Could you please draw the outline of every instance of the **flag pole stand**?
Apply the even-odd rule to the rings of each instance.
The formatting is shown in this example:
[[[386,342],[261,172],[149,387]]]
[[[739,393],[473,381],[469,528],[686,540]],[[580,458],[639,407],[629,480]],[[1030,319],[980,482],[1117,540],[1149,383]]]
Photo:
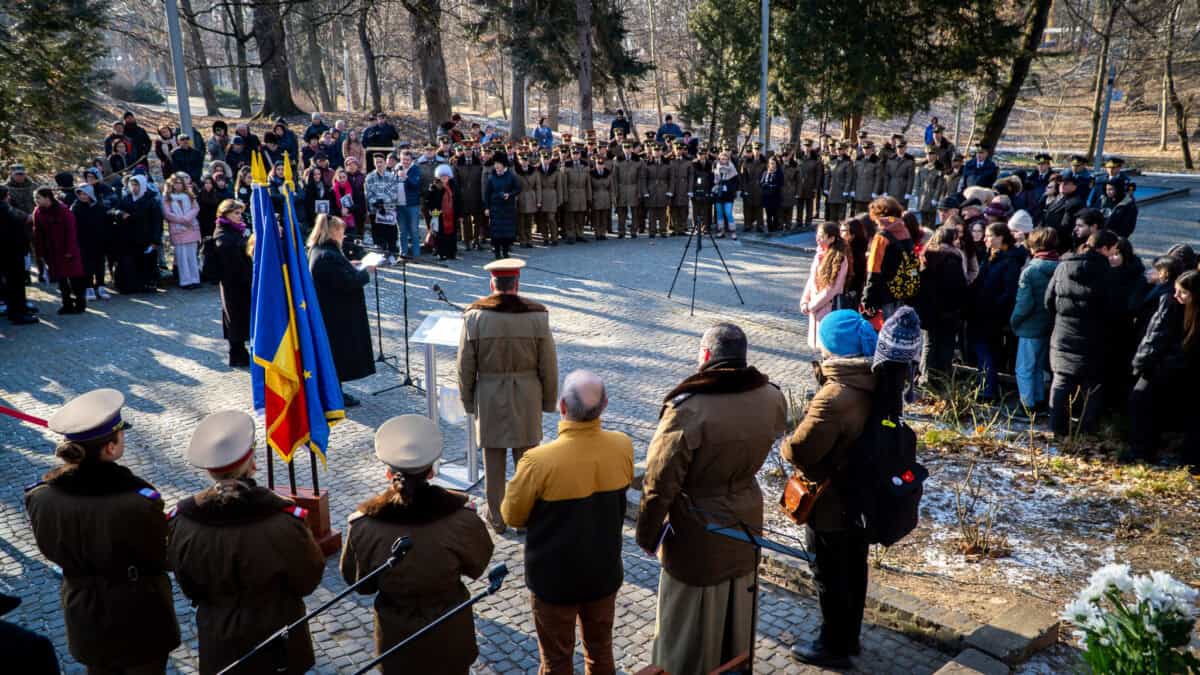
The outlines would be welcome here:
[[[339,552],[342,545],[342,532],[332,529],[329,505],[329,490],[320,491],[317,475],[317,457],[310,448],[308,452],[312,466],[313,488],[298,487],[295,482],[295,454],[288,464],[289,486],[269,486],[277,494],[292,500],[299,506],[307,511],[305,519],[307,525],[323,554],[328,557]],[[268,462],[272,461],[269,454]],[[269,477],[273,474],[271,470]]]

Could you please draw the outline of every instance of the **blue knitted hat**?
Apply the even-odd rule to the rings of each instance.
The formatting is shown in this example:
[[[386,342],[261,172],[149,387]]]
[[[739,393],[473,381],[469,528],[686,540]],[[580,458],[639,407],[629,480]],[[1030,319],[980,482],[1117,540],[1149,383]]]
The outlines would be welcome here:
[[[842,357],[871,356],[876,352],[877,334],[873,327],[856,310],[846,309],[831,312],[821,320],[819,328],[819,340],[824,349],[835,356]]]

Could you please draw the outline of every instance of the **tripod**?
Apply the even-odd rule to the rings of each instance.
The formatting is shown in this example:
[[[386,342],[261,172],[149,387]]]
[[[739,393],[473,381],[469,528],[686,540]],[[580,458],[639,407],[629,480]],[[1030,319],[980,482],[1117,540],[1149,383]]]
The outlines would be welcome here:
[[[411,375],[411,363],[409,337],[408,306],[407,261],[400,259],[402,273],[404,336],[405,359],[403,380],[398,384],[373,392],[372,395],[379,395],[402,387],[412,387],[423,394],[425,392]],[[385,355],[382,340],[379,281],[377,267],[374,271],[377,335],[379,354],[375,362],[386,365],[394,371],[399,372],[399,367],[390,362],[398,358]]]
[[[694,238],[696,242],[693,270],[693,279],[690,309],[690,315],[694,317],[694,312],[698,272],[698,262],[700,253],[703,246],[703,237],[707,234],[713,247],[719,258],[722,266],[741,304],[745,304],[730,271],[713,235],[711,229],[706,234],[701,228],[701,219],[698,213],[693,213],[692,226],[689,232],[687,241],[668,292],[668,298],[670,298],[687,255]]]

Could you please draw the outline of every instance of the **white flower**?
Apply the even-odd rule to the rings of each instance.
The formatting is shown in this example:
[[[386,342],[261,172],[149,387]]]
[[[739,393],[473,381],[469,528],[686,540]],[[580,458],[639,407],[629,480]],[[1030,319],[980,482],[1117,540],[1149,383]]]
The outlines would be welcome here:
[[[1089,581],[1091,586],[1103,589],[1114,586],[1123,592],[1133,591],[1133,580],[1131,576],[1131,567],[1127,564],[1109,564],[1100,568],[1093,573]]]
[[[1105,629],[1104,612],[1096,603],[1080,597],[1068,604],[1061,617],[1082,628],[1095,632],[1098,632]]]

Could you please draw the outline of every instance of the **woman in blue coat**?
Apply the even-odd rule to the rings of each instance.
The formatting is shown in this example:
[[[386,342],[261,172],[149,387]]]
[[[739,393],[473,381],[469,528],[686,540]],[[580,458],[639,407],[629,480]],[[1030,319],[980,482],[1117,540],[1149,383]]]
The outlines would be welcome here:
[[[493,171],[488,173],[484,187],[484,196],[485,214],[489,219],[493,252],[496,259],[509,257],[512,244],[516,238],[517,204],[516,196],[522,191],[518,179],[508,170],[506,156],[498,153],[493,161]]]

